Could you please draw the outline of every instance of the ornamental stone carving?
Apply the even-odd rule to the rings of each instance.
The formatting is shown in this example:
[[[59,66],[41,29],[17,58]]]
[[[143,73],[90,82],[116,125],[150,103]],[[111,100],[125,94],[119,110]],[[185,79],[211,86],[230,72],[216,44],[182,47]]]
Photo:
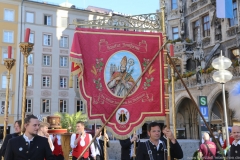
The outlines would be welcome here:
[[[67,50],[60,50],[60,53],[63,54],[68,54],[70,52]]]
[[[28,72],[29,72],[33,73],[34,71],[34,67],[28,67],[27,73]]]
[[[47,90],[43,90],[41,93],[41,94],[43,97],[47,97],[51,96],[51,91]]]
[[[60,69],[59,73],[63,75],[68,75],[69,73],[69,71],[65,69]]]
[[[50,68],[42,68],[42,73],[52,73],[52,69]]]
[[[67,97],[68,96],[68,92],[66,91],[60,91],[59,94],[60,97]]]
[[[28,89],[27,90],[26,96],[32,96],[33,95],[33,91]]]
[[[43,52],[52,52],[52,49],[50,48],[43,48]]]
[[[5,98],[6,97],[6,93],[5,90],[0,92],[0,96],[1,98]],[[12,91],[9,92],[9,97],[12,97],[14,94],[14,92]]]

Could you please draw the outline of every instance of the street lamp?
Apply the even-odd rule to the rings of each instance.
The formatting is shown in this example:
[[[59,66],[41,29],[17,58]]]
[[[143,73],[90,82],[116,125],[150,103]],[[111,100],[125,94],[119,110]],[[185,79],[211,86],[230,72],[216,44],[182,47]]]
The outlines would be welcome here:
[[[222,52],[221,50],[221,55],[217,58],[213,60],[212,65],[215,69],[218,69],[218,71],[214,72],[213,76],[214,81],[218,82],[222,84],[222,89],[223,99],[225,123],[226,135],[227,148],[228,147],[230,143],[229,142],[228,123],[227,116],[226,104],[225,95],[225,83],[231,80],[233,75],[232,74],[232,73],[226,70],[226,69],[230,67],[232,63],[230,59],[223,56],[222,57]]]

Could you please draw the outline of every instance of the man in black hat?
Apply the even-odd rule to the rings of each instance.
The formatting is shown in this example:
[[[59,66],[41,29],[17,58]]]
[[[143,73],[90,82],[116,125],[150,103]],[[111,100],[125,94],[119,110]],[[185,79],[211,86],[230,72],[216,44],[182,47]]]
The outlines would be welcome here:
[[[37,135],[39,127],[39,121],[37,117],[33,115],[30,115],[24,119],[24,134],[18,137],[9,140],[4,158],[4,160],[44,160],[42,159],[49,160],[54,160],[54,157],[50,148],[47,138],[42,137]]]

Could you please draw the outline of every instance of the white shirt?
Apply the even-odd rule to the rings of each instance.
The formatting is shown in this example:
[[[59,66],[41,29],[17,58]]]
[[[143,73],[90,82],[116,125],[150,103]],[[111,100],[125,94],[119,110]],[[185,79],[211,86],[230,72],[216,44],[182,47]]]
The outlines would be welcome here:
[[[77,145],[81,145],[80,144],[81,140],[77,143],[79,144],[75,145],[74,144],[74,143],[76,139],[76,134],[72,134],[71,137],[70,145],[72,149],[76,148]],[[92,155],[91,153],[92,157],[96,157],[96,154],[94,144],[92,143],[90,147],[91,151]],[[84,142],[84,138],[87,136],[85,135],[89,135],[89,141],[93,140],[92,139],[92,135],[91,134],[87,134],[85,133],[83,137],[81,134],[81,139],[83,139]],[[86,143],[85,145],[87,145]]]
[[[234,146],[240,145],[240,140],[236,141],[235,139],[232,143],[232,145],[236,145]]]
[[[34,137],[31,139],[29,139],[24,133],[23,135],[23,139],[24,137],[25,141],[29,143],[29,147],[30,146],[30,142],[33,141]]]
[[[59,134],[55,135],[57,139],[57,144],[60,145],[61,145],[61,135],[57,135]],[[50,135],[50,137],[53,143],[54,143],[53,140],[54,139],[53,135]]]
[[[96,146],[95,150],[95,154],[98,155],[100,155],[100,152],[97,146]],[[100,148],[99,139],[101,138],[97,137],[96,139],[99,146]]]
[[[163,143],[160,139],[159,142],[157,146],[157,150],[158,152],[161,142],[163,145]],[[156,144],[154,144],[149,140],[154,146]]]

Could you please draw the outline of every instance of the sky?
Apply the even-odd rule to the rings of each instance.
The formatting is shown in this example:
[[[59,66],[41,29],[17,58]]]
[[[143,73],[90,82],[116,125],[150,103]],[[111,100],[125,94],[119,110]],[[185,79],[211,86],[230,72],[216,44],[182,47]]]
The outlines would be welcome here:
[[[51,2],[55,4],[60,4],[67,1],[70,3],[75,5],[76,7],[85,9],[86,8],[89,6],[93,6],[103,8],[110,9],[114,11],[114,12],[118,12],[120,13],[134,15],[151,13],[155,13],[157,9],[158,11],[159,9],[159,0],[45,0],[43,1]]]

